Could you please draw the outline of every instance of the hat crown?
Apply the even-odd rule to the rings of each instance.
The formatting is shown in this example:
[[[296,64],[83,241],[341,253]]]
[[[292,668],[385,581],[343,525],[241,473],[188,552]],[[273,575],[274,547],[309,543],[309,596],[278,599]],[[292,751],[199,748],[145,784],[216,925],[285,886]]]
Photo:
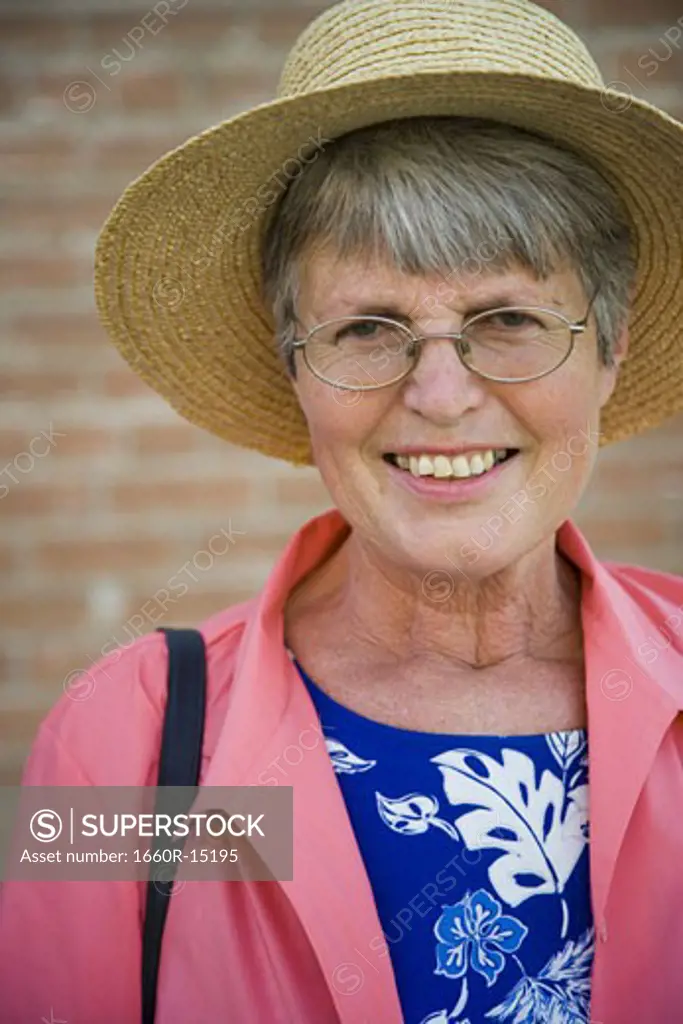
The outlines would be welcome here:
[[[604,85],[601,72],[581,39],[562,20],[529,0],[343,0],[315,18],[300,35],[288,55],[277,89],[278,99],[318,89],[391,76],[425,72],[498,72],[548,77],[601,89]]]

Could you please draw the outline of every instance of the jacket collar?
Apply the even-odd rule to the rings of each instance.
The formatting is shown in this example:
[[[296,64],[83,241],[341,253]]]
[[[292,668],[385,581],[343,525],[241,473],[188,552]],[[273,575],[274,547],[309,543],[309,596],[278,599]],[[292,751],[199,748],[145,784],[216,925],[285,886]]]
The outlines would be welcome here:
[[[231,686],[230,704],[204,786],[286,784],[294,787],[294,879],[282,884],[308,933],[330,987],[342,1021],[358,1022],[361,1003],[369,1018],[399,1024],[401,1012],[388,956],[379,954],[382,933],[369,884],[310,699],[285,649],[283,612],[287,596],[300,580],[332,553],[348,535],[349,526],[336,509],[310,520],[293,536],[256,599],[250,602]],[[683,705],[671,684],[671,673],[683,669],[681,653],[647,667],[637,652],[658,624],[642,598],[631,593],[611,570],[597,561],[577,528],[569,520],[558,530],[557,547],[582,572],[582,605],[589,737],[591,894],[596,924],[603,929],[606,903],[615,863],[628,822],[666,731]],[[362,983],[356,993],[348,968],[362,960],[371,966],[360,967]]]

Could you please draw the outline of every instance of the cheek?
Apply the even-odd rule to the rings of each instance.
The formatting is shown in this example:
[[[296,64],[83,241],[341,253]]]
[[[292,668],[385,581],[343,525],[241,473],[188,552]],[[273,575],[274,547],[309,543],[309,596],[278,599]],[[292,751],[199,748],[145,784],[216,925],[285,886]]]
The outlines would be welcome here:
[[[318,463],[352,459],[372,436],[384,414],[387,406],[387,396],[379,393],[365,393],[334,388],[317,382],[308,382],[306,386],[299,388],[299,400],[308,424],[314,454]]]
[[[600,399],[598,374],[568,375],[564,379],[548,380],[545,387],[541,387],[542,381],[536,382],[533,388],[516,396],[514,406],[510,402],[508,409],[533,440],[534,444],[522,473],[521,487],[514,497],[531,513],[531,519],[564,519],[577,504],[589,481],[596,460],[599,444]]]
[[[591,366],[587,364],[592,353],[586,353],[586,359],[574,366],[531,384],[528,391],[518,392],[512,412],[522,422],[541,447],[556,448],[571,442],[572,438],[583,438],[585,434],[595,434],[599,423],[602,400],[600,369],[591,358]]]

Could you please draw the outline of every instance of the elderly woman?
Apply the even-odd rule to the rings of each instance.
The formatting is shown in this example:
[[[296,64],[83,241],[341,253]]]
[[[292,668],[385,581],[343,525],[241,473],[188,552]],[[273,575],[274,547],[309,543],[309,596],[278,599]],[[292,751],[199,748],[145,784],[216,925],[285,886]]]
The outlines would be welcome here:
[[[345,0],[314,20],[290,53],[277,100],[217,126],[165,157],[127,190],[104,229],[98,248],[97,291],[102,318],[130,364],[188,419],[237,444],[319,470],[335,507],[298,531],[255,599],[220,613],[200,628],[209,655],[201,786],[294,787],[294,877],[260,882],[190,882],[170,901],[158,978],[143,1019],[163,1022],[231,1020],[243,1024],[447,1024],[672,1023],[683,1019],[683,664],[683,580],[637,567],[600,564],[570,518],[592,474],[599,446],[655,425],[681,405],[683,193],[675,184],[683,153],[683,128],[662,112],[607,89],[581,41],[554,16],[527,2]],[[7,1021],[66,1020],[70,1024],[139,1021],[144,889],[138,882],[6,883],[1,958]],[[97,664],[88,702],[61,701],[45,720],[26,767],[27,784],[152,786],[157,778],[168,661],[164,637],[154,632]]]

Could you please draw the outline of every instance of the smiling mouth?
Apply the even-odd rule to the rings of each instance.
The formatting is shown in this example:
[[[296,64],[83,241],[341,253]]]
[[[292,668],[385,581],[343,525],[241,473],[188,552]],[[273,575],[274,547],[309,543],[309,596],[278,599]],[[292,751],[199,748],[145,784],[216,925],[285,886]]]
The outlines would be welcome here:
[[[520,452],[517,448],[496,448],[450,456],[440,454],[398,455],[394,453],[385,453],[382,457],[388,463],[416,477],[431,477],[437,479],[464,479],[484,475],[503,463],[508,461]]]

